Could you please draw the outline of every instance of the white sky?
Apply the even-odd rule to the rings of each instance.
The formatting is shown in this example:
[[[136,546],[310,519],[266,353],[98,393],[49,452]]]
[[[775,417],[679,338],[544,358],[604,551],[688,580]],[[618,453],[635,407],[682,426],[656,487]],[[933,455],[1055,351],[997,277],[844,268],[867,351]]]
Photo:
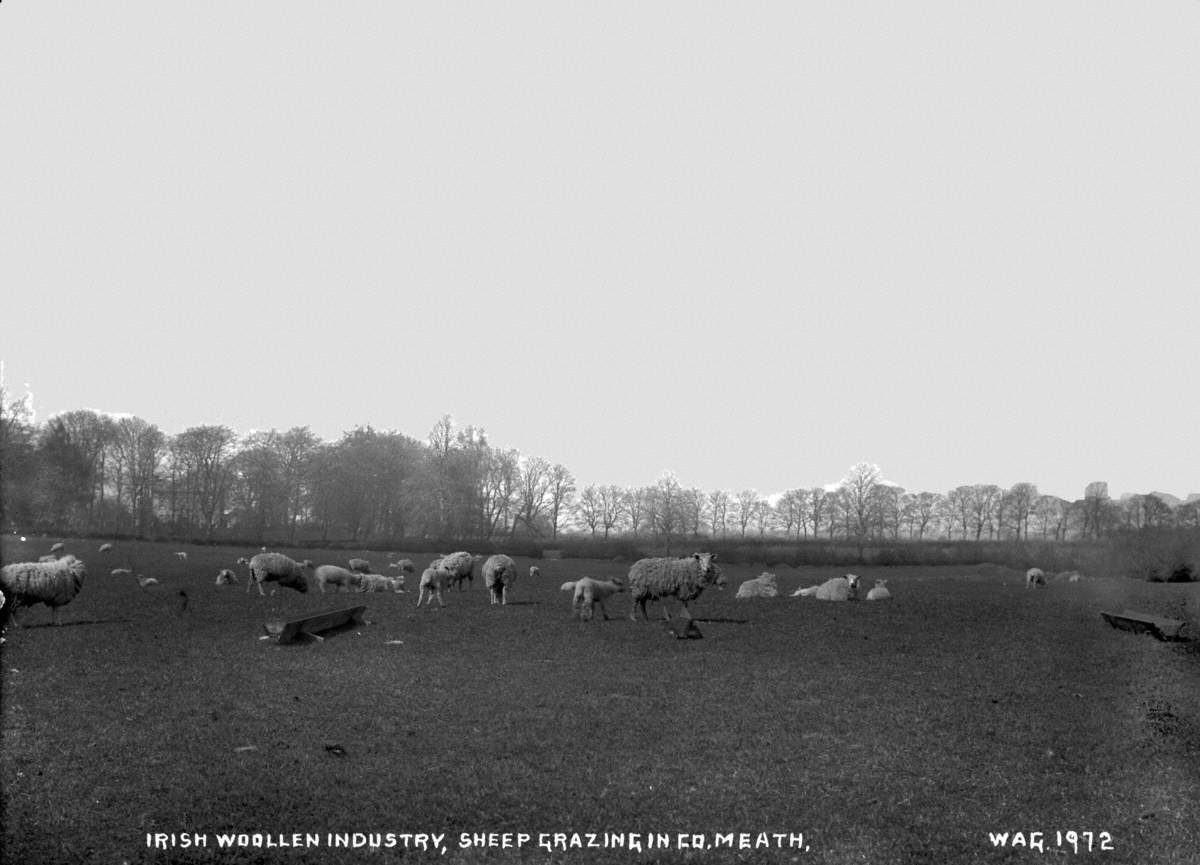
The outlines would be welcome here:
[[[1128,2],[575,3],[75,2],[12,0],[0,6],[0,270],[4,307],[0,355],[14,396],[29,382],[40,416],[83,407],[134,413],[170,433],[207,423],[242,431],[307,425],[328,441],[363,423],[423,438],[443,413],[486,429],[493,443],[564,463],[584,483],[648,484],[669,469],[687,486],[768,491],[834,482],[863,460],[911,491],[1027,481],[1072,500],[1093,480],[1108,480],[1111,492],[1200,492],[1197,324],[1200,315],[1200,1]]]

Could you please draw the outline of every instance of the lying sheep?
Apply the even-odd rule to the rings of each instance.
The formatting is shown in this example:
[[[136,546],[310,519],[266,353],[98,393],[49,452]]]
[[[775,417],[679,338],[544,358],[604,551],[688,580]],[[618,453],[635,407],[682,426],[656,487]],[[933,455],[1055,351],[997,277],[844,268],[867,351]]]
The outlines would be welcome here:
[[[99,548],[99,552],[110,552],[113,548],[113,544],[107,542],[102,544]]]
[[[401,574],[411,574],[415,572],[415,566],[411,559],[403,559],[389,563],[388,568],[399,570]]]
[[[235,585],[239,582],[235,573],[229,569],[221,569],[217,575],[215,583],[217,585]]]
[[[847,574],[843,576],[831,579],[820,585],[806,588],[802,588],[793,593],[793,597],[799,596],[804,597],[814,596],[819,600],[835,601],[858,600],[859,577],[853,574]]]
[[[448,572],[436,567],[430,567],[425,570],[420,579],[417,605],[419,609],[427,595],[429,599],[428,607],[432,605],[435,596],[440,607],[444,607],[443,590],[449,577]]]
[[[514,561],[508,555],[499,554],[489,557],[484,563],[482,571],[485,584],[489,591],[492,605],[507,604],[509,591],[517,579],[517,568]]]
[[[365,574],[371,573],[370,561],[360,558],[352,558],[348,560],[349,570]]]
[[[758,577],[744,582],[740,585],[735,597],[737,599],[745,599],[761,597],[767,598],[776,597],[778,593],[777,578],[775,574],[764,572]]]
[[[359,592],[403,592],[403,577],[398,578],[377,574],[362,574],[360,584],[358,588]]]
[[[670,620],[670,614],[665,603],[667,597],[674,596],[681,602],[683,616],[688,619],[692,618],[688,604],[699,597],[705,587],[715,584],[718,588],[723,588],[727,582],[714,562],[715,553],[696,553],[687,558],[647,558],[639,560],[631,566],[628,577],[628,589],[633,600],[633,606],[630,617],[636,621],[639,608],[643,619],[647,619],[646,604],[649,600],[658,600],[662,605],[665,620]]]
[[[613,595],[626,590],[622,581],[616,578],[604,581],[597,580],[586,575],[575,581],[563,583],[561,589],[565,591],[573,591],[572,606],[573,614],[585,622],[593,617],[595,606],[599,604],[604,620],[609,620],[604,601]]]
[[[1026,571],[1026,588],[1030,588],[1038,586],[1046,586],[1046,578],[1042,569],[1033,567]]]
[[[315,581],[320,592],[325,594],[327,585],[333,587],[333,591],[341,590],[345,591],[356,590],[360,588],[363,575],[339,566],[326,564],[317,567],[314,572]]]
[[[890,591],[886,587],[887,579],[877,579],[873,588],[868,591],[866,598],[869,601],[874,601],[891,599]]]

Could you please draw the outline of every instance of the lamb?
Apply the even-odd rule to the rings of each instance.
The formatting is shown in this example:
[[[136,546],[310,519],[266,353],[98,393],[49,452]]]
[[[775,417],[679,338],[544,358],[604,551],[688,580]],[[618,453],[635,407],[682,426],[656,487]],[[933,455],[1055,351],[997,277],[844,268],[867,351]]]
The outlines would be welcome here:
[[[51,608],[53,624],[61,625],[59,608],[73,600],[81,590],[86,573],[85,563],[71,554],[52,562],[35,562],[15,563],[0,568],[0,588],[9,598],[12,622],[20,626],[16,613],[18,608],[41,603]]]
[[[874,601],[891,599],[890,591],[886,587],[887,579],[877,579],[873,588],[868,591],[866,598],[869,601]]]
[[[315,568],[314,574],[316,583],[320,592],[325,594],[326,586],[332,586],[334,591],[341,589],[348,591],[359,589],[362,583],[362,574],[334,565],[322,565]]]
[[[349,570],[365,574],[371,573],[371,569],[370,562],[361,558],[352,558],[348,560]]]
[[[484,562],[482,570],[485,585],[489,590],[492,604],[507,604],[509,590],[516,581],[518,573],[516,564],[508,555],[497,554],[490,557]]]
[[[298,562],[281,553],[258,553],[249,561],[250,577],[247,584],[247,594],[252,586],[257,586],[261,596],[265,596],[262,586],[262,582],[275,582],[303,593],[307,592],[308,585],[303,572],[304,568],[313,569],[313,563],[308,560]]]
[[[362,574],[358,591],[363,592],[403,592],[403,578],[395,578],[379,574]]]
[[[222,569],[218,572],[215,583],[217,585],[234,585],[239,582],[235,573],[231,570],[226,568],[227,569]]]
[[[446,584],[447,588],[456,584],[461,592],[463,580],[473,583],[473,569],[476,563],[484,558],[483,556],[472,556],[469,552],[459,551],[442,557],[432,566],[444,571],[449,575]]]
[[[614,594],[626,591],[623,581],[617,578],[603,581],[584,576],[575,581],[564,583],[560,589],[573,592],[572,606],[573,614],[586,621],[593,617],[595,606],[599,604],[604,620],[609,620],[604,601]]]
[[[438,567],[430,567],[425,570],[420,578],[419,589],[419,595],[417,605],[418,609],[428,594],[429,600],[428,606],[432,606],[435,596],[440,607],[444,607],[445,603],[442,596],[443,588],[449,578],[448,572]]]
[[[1039,568],[1034,567],[1027,570],[1026,575],[1026,588],[1030,588],[1038,586],[1046,586],[1046,579],[1043,570]]]
[[[415,566],[411,559],[402,559],[388,564],[389,569],[394,569],[399,570],[403,574],[411,574],[415,572]]]
[[[835,601],[858,600],[859,576],[852,574],[845,574],[844,576],[831,579],[820,585],[812,587],[798,589],[792,595],[805,597],[814,596],[819,600]]]
[[[745,599],[761,597],[765,598],[776,597],[778,593],[777,578],[775,574],[764,572],[759,577],[743,582],[736,593],[736,599]]]
[[[714,562],[716,556],[712,553],[695,553],[689,558],[647,558],[639,560],[631,566],[628,577],[628,588],[634,603],[630,617],[636,621],[639,607],[643,618],[647,620],[646,603],[650,600],[658,600],[662,605],[665,620],[670,621],[670,614],[664,601],[667,596],[675,596],[682,605],[683,616],[687,619],[692,619],[688,604],[699,597],[706,586],[715,584],[719,588],[724,588],[726,580]]]

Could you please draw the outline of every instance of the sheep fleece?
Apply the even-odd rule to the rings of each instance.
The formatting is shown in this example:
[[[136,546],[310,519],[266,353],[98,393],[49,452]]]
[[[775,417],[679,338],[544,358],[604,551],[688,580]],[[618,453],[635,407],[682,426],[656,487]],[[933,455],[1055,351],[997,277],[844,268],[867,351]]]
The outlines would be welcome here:
[[[683,603],[695,600],[709,584],[724,585],[724,579],[718,568],[712,561],[712,554],[707,553],[683,558],[647,558],[639,560],[631,566],[628,577],[628,589],[634,601],[655,600],[674,595]]]
[[[61,559],[51,562],[36,562],[14,563],[0,568],[0,588],[12,596],[13,606],[30,606],[37,603],[43,603],[49,607],[56,608],[71,602],[81,589],[86,573],[84,562],[69,555]]]

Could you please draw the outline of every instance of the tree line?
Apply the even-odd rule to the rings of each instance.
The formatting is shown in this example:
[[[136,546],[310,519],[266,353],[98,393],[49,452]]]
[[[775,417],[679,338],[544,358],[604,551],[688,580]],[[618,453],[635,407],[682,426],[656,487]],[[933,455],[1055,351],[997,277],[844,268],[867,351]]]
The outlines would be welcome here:
[[[1173,503],[1153,494],[1110,499],[1105,482],[1091,483],[1076,502],[1041,494],[1033,483],[961,485],[946,492],[910,492],[884,480],[878,466],[860,462],[835,487],[796,487],[770,499],[749,488],[737,492],[686,487],[669,471],[647,486],[586,485],[581,490],[569,468],[543,458],[492,445],[481,427],[458,427],[449,415],[440,418],[423,441],[395,431],[358,427],[332,442],[322,440],[306,426],[241,435],[224,425],[200,425],[171,436],[139,417],[115,417],[85,409],[63,413],[36,425],[23,401],[7,401],[0,393],[0,476],[6,529],[81,534],[309,542],[453,538],[469,542],[533,537],[553,542],[563,532],[598,538],[709,538],[840,539],[864,542],[916,540],[1023,540],[1060,541],[1103,538],[1125,529],[1200,527],[1200,501]]]

